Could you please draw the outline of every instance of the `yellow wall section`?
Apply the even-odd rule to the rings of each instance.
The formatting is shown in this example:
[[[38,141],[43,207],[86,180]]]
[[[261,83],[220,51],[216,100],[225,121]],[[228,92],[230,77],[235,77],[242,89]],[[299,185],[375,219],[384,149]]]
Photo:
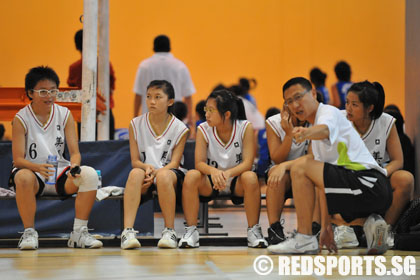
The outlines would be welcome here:
[[[380,81],[384,86],[387,98],[386,103],[394,103],[404,110],[405,1],[391,0],[296,0],[285,1],[275,0],[205,0],[201,1],[185,0],[156,0],[152,1],[138,0],[110,0],[110,57],[116,72],[115,110],[116,127],[126,127],[133,116],[133,86],[136,70],[140,61],[152,55],[152,40],[157,35],[163,33],[170,36],[174,55],[184,61],[189,68],[197,90],[194,103],[206,97],[214,85],[221,82],[228,85],[236,82],[239,76],[255,77],[259,85],[253,93],[263,115],[270,106],[280,107],[282,103],[282,86],[287,79],[300,75],[307,77],[312,66],[318,66],[328,74],[327,83],[329,88],[336,80],[333,68],[338,60],[345,59],[352,65],[354,82],[366,79]],[[83,0],[0,1],[0,33],[2,40],[0,47],[0,86],[24,86],[24,76],[30,67],[48,64],[57,71],[62,81],[62,85],[66,85],[69,65],[80,57],[73,43],[74,33],[83,26],[78,20],[83,11]],[[12,129],[7,125],[8,135]]]

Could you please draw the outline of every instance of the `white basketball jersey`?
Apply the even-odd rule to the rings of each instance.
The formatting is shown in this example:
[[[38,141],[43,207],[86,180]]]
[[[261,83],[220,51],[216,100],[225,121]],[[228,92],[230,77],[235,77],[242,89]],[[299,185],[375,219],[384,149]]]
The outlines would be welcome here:
[[[198,127],[204,135],[204,138],[208,145],[207,152],[207,164],[221,170],[226,170],[234,167],[241,163],[242,159],[243,139],[246,128],[250,123],[245,120],[236,120],[233,125],[231,136],[228,142],[224,144],[217,134],[216,128],[209,126],[207,122],[202,123]]]
[[[70,162],[63,157],[65,146],[65,134],[64,129],[66,125],[70,112],[67,108],[56,104],[52,104],[50,115],[48,120],[44,125],[39,121],[34,113],[30,104],[21,109],[16,115],[16,118],[21,122],[25,130],[25,159],[32,162],[40,164],[45,164],[47,161],[48,155],[57,155],[58,166],[57,177],[61,175],[62,171],[67,167],[70,166]],[[36,174],[41,178],[44,178],[38,173]]]
[[[170,163],[173,149],[176,147],[181,139],[189,130],[184,123],[172,115],[167,127],[161,135],[156,135],[150,123],[149,116],[149,112],[138,117],[134,118],[131,122],[138,148],[140,156],[140,160],[144,163],[153,165],[157,169],[161,168]],[[180,164],[182,167],[183,163],[183,159],[182,157]],[[180,169],[185,172],[181,167]]]
[[[287,161],[296,159],[306,154],[308,149],[309,142],[308,140],[304,142],[300,143],[297,143],[293,137],[292,139],[292,143],[287,159]],[[273,116],[272,116],[266,120],[266,123],[272,128],[275,133],[281,140],[283,142],[284,138],[286,134],[282,127],[281,126],[281,114],[277,114]],[[308,127],[308,124],[306,124],[305,127]]]
[[[369,128],[365,134],[361,136],[366,146],[374,158],[381,167],[385,167],[389,163],[390,159],[386,149],[388,136],[389,136],[391,129],[397,119],[386,113],[382,113],[382,114],[377,120],[372,120],[371,124]]]

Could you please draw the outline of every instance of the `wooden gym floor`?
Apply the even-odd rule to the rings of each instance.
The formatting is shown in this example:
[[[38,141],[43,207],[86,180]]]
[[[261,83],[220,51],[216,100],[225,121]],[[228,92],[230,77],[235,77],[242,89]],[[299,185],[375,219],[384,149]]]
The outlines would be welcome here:
[[[52,248],[41,247],[35,251],[20,251],[15,248],[0,248],[0,279],[114,279],[202,279],[279,279],[278,256],[269,255],[275,265],[273,270],[268,276],[260,276],[254,271],[253,264],[256,258],[261,255],[268,255],[267,249],[250,249],[245,246],[221,246],[220,237],[212,237],[210,243],[216,246],[202,246],[197,249],[159,249],[154,246],[145,246],[136,250],[121,250],[116,246],[93,250],[83,249],[71,249],[63,246]],[[228,232],[230,238],[240,236],[243,240],[246,235],[246,220],[243,208],[210,208],[210,217],[219,215],[223,228],[211,228],[209,232]],[[420,252],[414,252],[389,250],[385,255],[387,269],[391,269],[391,257],[396,256],[414,256],[416,262],[415,267],[417,276],[398,276],[399,279],[420,279]],[[285,231],[292,231],[296,226],[296,217],[293,209],[286,209],[283,216],[285,220]],[[354,256],[365,255],[365,248],[339,250],[339,255]],[[155,238],[160,238],[160,233],[163,227],[163,221],[160,215],[156,213],[155,224]],[[341,277],[334,268],[331,276],[301,276],[300,279],[309,279],[322,278],[335,279]],[[183,215],[177,215],[175,226],[179,237],[183,234]],[[264,207],[261,213],[261,223],[265,237],[268,224]],[[379,276],[347,276],[347,278],[379,278]],[[322,255],[328,255],[326,251],[322,251]],[[381,276],[389,279],[393,276]]]

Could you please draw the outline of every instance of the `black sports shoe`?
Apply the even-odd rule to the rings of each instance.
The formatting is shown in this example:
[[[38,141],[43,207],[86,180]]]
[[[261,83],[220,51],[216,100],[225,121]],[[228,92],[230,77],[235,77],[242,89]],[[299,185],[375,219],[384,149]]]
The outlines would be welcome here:
[[[351,226],[353,229],[355,233],[359,243],[359,247],[367,248],[367,243],[365,234],[362,226]]]
[[[319,235],[321,229],[321,225],[320,224],[316,222],[312,222],[312,235]]]
[[[279,221],[274,223],[268,228],[268,241],[270,245],[274,245],[284,241],[286,239],[284,235],[283,228],[282,224]]]

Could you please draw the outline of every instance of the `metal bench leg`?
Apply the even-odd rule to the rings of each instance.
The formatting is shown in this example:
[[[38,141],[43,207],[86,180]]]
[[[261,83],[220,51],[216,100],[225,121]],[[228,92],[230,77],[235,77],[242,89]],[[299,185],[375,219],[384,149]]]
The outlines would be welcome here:
[[[121,235],[124,230],[124,200],[122,199],[119,201],[120,205],[120,223]]]

